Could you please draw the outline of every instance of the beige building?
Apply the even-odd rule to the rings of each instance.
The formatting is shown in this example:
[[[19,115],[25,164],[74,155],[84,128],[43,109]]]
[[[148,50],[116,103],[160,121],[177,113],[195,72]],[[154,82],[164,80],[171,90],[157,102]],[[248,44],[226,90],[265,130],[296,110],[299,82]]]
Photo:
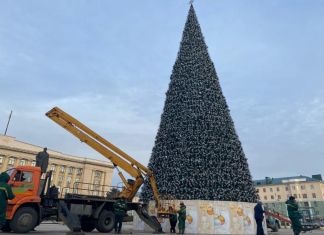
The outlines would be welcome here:
[[[70,192],[94,195],[105,195],[106,192],[110,190],[112,182],[113,166],[110,161],[103,161],[80,157],[73,156],[56,151],[48,149],[49,157],[49,163],[48,170],[53,171],[52,183],[59,187],[61,193],[64,194]],[[37,153],[43,150],[43,147],[33,145],[17,140],[13,137],[0,135],[0,171],[2,172],[8,169],[21,165],[35,165],[35,157]]]
[[[321,175],[314,175],[311,177],[304,176],[299,176],[291,177],[275,178],[271,178],[267,177],[262,180],[255,180],[254,183],[259,195],[261,201],[270,208],[276,211],[281,213],[286,214],[286,208],[285,203],[289,196],[294,196],[300,207],[305,208],[310,208],[314,216],[316,216],[324,218],[324,182],[322,179]]]

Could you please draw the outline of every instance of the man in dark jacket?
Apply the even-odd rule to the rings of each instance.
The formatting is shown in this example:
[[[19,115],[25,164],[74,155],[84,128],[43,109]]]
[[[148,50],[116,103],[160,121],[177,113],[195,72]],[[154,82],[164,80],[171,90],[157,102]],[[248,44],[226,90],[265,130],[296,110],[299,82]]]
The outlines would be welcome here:
[[[173,207],[170,206],[169,208],[170,216],[169,220],[170,224],[170,233],[176,233],[175,226],[176,228],[177,220],[177,216],[176,211],[174,211]]]
[[[11,200],[15,197],[13,193],[10,185],[8,185],[8,182],[10,178],[8,174],[5,172],[4,172],[0,174],[0,231],[6,222],[6,214],[7,204],[7,200]]]
[[[254,208],[254,215],[257,226],[257,235],[265,235],[263,228],[264,212],[264,211],[261,200],[260,202],[259,200]]]
[[[114,212],[115,216],[115,226],[114,224],[115,233],[121,233],[122,224],[124,216],[126,215],[127,209],[127,204],[124,198],[118,198],[118,199],[113,205]]]
[[[46,173],[48,167],[49,155],[47,152],[47,148],[45,147],[42,152],[39,152],[36,156],[36,166],[41,168],[41,171],[42,173]]]
[[[301,231],[302,228],[300,220],[302,218],[300,213],[298,210],[298,205],[295,199],[295,197],[291,196],[290,195],[289,200],[286,201],[287,207],[288,215],[291,221],[291,224],[293,229],[294,235],[299,235]]]

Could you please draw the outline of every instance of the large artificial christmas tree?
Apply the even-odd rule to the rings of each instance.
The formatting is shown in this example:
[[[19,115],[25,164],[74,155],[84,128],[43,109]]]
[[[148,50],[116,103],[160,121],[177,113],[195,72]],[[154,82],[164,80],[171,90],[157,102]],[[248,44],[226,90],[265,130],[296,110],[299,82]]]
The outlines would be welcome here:
[[[156,138],[155,143],[149,163],[149,168],[154,172],[160,194],[176,199],[187,200],[218,200],[252,202],[256,201],[256,192],[254,188],[246,159],[227,105],[221,89],[213,63],[210,58],[207,49],[193,6],[191,5],[185,26],[179,52],[172,73],[159,129]],[[152,199],[152,192],[148,181],[145,181],[142,192],[142,199],[147,200]]]

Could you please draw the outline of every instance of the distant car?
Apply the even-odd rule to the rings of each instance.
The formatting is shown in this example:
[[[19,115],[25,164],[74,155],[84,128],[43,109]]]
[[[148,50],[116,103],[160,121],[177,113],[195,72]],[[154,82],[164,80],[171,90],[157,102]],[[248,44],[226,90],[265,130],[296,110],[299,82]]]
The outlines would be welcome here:
[[[302,222],[301,224],[302,226],[302,231],[305,232],[315,230],[320,228],[320,225],[316,223],[311,222],[305,223]]]

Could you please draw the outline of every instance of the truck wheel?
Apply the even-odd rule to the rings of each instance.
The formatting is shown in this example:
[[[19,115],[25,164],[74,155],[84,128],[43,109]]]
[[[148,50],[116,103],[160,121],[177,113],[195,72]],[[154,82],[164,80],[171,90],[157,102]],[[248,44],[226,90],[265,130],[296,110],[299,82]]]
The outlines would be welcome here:
[[[0,229],[4,232],[11,232],[10,223],[11,222],[7,220],[3,227]]]
[[[98,231],[103,233],[107,233],[113,230],[115,221],[115,217],[113,213],[111,211],[103,210],[100,214],[97,221],[96,228]]]
[[[19,209],[18,210],[15,214],[10,224],[11,229],[16,233],[26,233],[33,229],[37,224],[37,220],[38,216],[36,211],[33,208],[29,207],[23,207]]]
[[[87,216],[82,216],[80,220],[81,226],[82,231],[87,232],[91,232],[95,229],[96,225],[95,220]]]

